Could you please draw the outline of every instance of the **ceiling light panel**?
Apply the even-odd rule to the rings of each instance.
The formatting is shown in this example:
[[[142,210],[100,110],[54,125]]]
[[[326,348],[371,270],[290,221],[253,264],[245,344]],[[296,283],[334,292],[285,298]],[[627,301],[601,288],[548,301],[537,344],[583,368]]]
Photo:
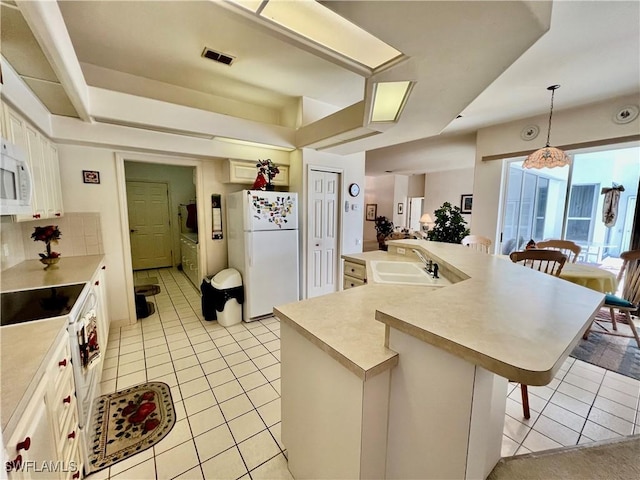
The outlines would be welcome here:
[[[270,0],[263,8],[260,15],[306,38],[368,67],[374,69],[401,55],[399,51],[320,4],[313,0]],[[239,4],[247,2],[236,2]]]
[[[397,121],[410,93],[413,84],[409,81],[399,81],[395,82],[379,82],[374,85],[373,100],[373,104],[371,116],[371,122],[393,122]]]

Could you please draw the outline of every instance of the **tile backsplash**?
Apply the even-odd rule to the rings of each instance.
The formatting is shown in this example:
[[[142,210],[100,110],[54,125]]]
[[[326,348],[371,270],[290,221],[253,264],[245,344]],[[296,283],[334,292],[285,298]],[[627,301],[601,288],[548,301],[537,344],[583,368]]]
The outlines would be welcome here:
[[[1,254],[1,269],[5,270],[27,259],[39,259],[39,253],[45,253],[45,243],[34,240],[30,238],[35,226],[57,225],[62,234],[58,244],[52,245],[52,250],[58,252],[63,256],[76,256],[98,254],[104,253],[100,218],[100,213],[94,212],[88,213],[67,213],[62,217],[55,219],[49,219],[17,223],[5,220],[6,217],[2,217],[0,236],[2,245]]]

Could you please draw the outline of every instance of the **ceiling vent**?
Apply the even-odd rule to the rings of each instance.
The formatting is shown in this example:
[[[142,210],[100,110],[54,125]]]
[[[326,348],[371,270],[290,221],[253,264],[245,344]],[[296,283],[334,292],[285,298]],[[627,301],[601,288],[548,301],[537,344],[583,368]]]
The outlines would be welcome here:
[[[235,57],[230,56],[220,52],[215,51],[206,47],[202,53],[202,56],[217,62],[227,65],[231,65]]]

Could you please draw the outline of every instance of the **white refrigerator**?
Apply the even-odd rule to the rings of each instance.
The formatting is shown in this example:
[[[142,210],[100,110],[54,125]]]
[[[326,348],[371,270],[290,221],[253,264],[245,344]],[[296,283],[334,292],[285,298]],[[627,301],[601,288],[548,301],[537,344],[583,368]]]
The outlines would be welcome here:
[[[249,322],[270,314],[275,306],[299,300],[299,265],[297,193],[253,190],[244,190],[227,195],[227,203],[228,259],[229,267],[237,270],[241,273],[245,294],[245,301],[243,305],[243,320]]]

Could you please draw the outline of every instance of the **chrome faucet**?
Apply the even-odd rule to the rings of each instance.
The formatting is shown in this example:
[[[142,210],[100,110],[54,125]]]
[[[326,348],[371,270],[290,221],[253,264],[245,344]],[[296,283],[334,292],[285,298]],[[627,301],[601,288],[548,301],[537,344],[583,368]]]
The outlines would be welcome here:
[[[420,251],[416,249],[411,249],[425,265],[425,271],[430,274],[434,279],[439,278],[438,275],[439,268],[438,264],[434,262],[430,259],[427,260],[424,256]]]

